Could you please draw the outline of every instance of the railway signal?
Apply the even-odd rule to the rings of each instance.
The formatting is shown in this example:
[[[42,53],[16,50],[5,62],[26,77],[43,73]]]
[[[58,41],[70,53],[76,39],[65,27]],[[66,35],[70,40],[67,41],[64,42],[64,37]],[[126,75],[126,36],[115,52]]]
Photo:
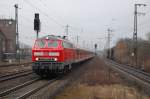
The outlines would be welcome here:
[[[34,29],[37,33],[37,37],[38,39],[38,34],[40,30],[40,26],[41,28],[40,24],[39,13],[35,13],[34,24]]]

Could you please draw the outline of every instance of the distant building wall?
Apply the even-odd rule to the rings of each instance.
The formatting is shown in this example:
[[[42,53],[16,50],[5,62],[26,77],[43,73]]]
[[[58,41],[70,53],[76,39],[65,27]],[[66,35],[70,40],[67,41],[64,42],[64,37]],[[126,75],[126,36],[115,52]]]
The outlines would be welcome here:
[[[5,37],[5,53],[16,53],[16,29],[15,20],[11,19],[0,19],[0,28],[1,32],[5,35],[6,39]]]
[[[5,53],[6,47],[5,49],[6,44],[5,46],[6,39],[5,36],[1,31],[0,29],[0,62],[2,59],[4,51]]]

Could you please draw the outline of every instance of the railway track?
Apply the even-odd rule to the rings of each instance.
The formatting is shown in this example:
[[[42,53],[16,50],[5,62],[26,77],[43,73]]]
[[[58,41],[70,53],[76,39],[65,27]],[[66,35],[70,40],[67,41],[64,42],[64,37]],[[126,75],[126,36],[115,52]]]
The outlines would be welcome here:
[[[150,74],[135,68],[128,66],[124,65],[120,65],[120,64],[113,61],[110,61],[117,66],[119,67],[117,68],[119,68],[131,74],[132,74],[137,77],[149,83],[150,83]]]
[[[51,80],[47,80],[39,78],[39,76],[34,78],[22,83],[19,82],[19,84],[15,84],[15,87],[14,85],[10,87],[7,87],[7,89],[1,91],[0,94],[0,99],[24,99],[28,98],[31,99],[35,99],[39,98],[40,99],[44,97],[44,99],[50,99],[50,98],[55,96],[60,92],[69,84],[83,72],[80,71],[84,69],[82,67],[82,69],[80,68],[76,68],[78,69],[74,69],[74,71],[70,73],[65,75],[66,76],[60,76],[56,78]],[[78,70],[78,74],[77,72],[76,70]],[[19,81],[18,77],[17,80]],[[6,81],[7,83],[9,82],[7,81]],[[5,83],[4,81],[3,83]],[[16,83],[15,81],[14,83]]]
[[[19,77],[28,75],[33,73],[32,70],[28,70],[30,71],[24,71],[13,74],[6,75],[0,76],[0,83],[5,81],[13,79]]]
[[[32,80],[23,84],[17,86],[13,88],[7,90],[1,93],[0,94],[0,98],[4,99],[8,99],[12,98],[17,99],[24,99],[35,93],[43,88],[47,86],[55,81],[56,81],[56,79],[52,80],[42,80],[39,78]]]
[[[24,65],[28,65],[32,63],[33,62],[27,62],[25,63],[18,63],[10,64],[6,64],[0,65],[0,69],[2,67],[6,67],[17,66]]]
[[[126,75],[126,76],[130,76],[133,80],[134,78],[134,81],[138,82],[138,83],[146,88],[148,88],[150,91],[150,74],[145,72],[132,67],[131,67],[117,63],[111,60],[106,59],[106,64],[109,64],[107,65],[112,66],[110,67]]]
[[[25,86],[33,83],[38,80],[39,80],[39,78],[35,78],[37,79],[31,80],[29,81],[14,87],[6,90],[2,92],[0,92],[0,97],[4,96],[14,91],[16,91],[16,90],[21,88]]]

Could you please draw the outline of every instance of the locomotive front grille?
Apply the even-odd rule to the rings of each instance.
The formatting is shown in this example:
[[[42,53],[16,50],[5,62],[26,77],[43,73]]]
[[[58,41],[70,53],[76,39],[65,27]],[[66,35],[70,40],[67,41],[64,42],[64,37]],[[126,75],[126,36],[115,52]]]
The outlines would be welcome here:
[[[38,70],[43,71],[56,71],[59,70],[57,71],[62,70],[64,69],[64,63],[60,62],[45,62],[47,61],[41,62],[42,61],[33,63],[33,70],[36,71]]]

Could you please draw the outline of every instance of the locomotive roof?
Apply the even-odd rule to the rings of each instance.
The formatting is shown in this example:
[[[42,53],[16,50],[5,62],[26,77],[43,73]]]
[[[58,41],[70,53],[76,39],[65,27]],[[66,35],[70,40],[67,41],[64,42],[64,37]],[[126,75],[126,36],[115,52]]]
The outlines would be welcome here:
[[[37,39],[38,40],[47,39],[60,40],[65,41],[69,43],[71,43],[69,40],[65,39],[61,38],[63,37],[52,35],[48,35]],[[89,51],[89,50],[76,47],[76,49],[84,50]]]
[[[50,35],[45,36],[37,39],[41,40],[39,39],[49,39],[56,40],[60,40],[70,42],[68,40],[63,38],[60,36]]]

